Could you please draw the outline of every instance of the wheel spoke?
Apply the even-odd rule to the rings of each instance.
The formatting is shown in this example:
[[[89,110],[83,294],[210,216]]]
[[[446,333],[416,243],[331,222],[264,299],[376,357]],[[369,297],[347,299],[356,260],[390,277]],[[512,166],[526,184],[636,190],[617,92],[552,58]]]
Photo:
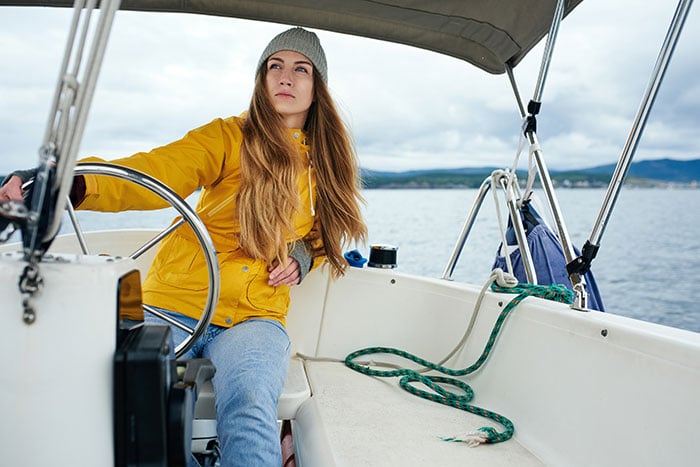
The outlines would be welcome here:
[[[89,255],[90,253],[86,240],[81,228],[73,206],[68,197],[66,203],[66,210],[68,213],[76,235],[79,244],[82,252],[86,255]]]
[[[185,219],[181,219],[170,226],[162,231],[156,236],[152,239],[140,247],[135,251],[129,255],[132,259],[136,259],[156,245],[163,239],[179,227],[185,223]]]
[[[184,324],[183,324],[159,310],[148,305],[144,304],[143,308],[151,314],[184,331],[191,335],[195,334],[194,333],[194,329]]]

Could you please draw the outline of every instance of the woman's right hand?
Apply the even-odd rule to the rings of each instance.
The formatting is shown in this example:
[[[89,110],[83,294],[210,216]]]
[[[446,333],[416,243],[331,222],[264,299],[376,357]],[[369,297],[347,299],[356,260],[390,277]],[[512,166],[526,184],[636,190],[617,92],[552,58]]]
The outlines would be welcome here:
[[[22,187],[23,182],[21,178],[15,175],[15,176],[10,177],[6,184],[0,187],[0,202],[12,200],[21,201],[23,200],[23,195],[24,191]]]

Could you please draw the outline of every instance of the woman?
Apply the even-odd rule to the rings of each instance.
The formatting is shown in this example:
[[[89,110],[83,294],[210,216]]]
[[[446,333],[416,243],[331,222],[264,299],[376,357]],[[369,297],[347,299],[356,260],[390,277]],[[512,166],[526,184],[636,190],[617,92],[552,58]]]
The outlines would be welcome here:
[[[284,327],[292,285],[298,284],[307,272],[327,260],[333,278],[342,275],[347,265],[341,253],[346,242],[366,240],[366,227],[361,217],[357,162],[348,132],[340,119],[328,91],[326,56],[315,33],[294,27],[273,38],[260,58],[251,105],[244,115],[217,120],[191,131],[180,140],[148,152],[109,162],[138,169],[163,181],[184,198],[202,186],[196,210],[208,229],[217,251],[221,274],[221,293],[211,325],[184,358],[201,357],[212,359],[217,369],[213,382],[217,408],[217,428],[222,450],[222,466],[280,466],[281,458],[276,413],[289,362],[289,339]],[[143,285],[143,302],[160,309],[192,328],[205,303],[208,281],[204,258],[192,231],[184,225],[163,241]],[[133,185],[114,178],[89,176],[76,178],[71,195],[79,209],[107,211],[159,208],[162,201]],[[16,172],[0,190],[0,199],[21,196],[21,180],[27,172]],[[172,327],[176,343],[184,337],[183,331]],[[145,321],[163,324],[155,317],[147,316]]]

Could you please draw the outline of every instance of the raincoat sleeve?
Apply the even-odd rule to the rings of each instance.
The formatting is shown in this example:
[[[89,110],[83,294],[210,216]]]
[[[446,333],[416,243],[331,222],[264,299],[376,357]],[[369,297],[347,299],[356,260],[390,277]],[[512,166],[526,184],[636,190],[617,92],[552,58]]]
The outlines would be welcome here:
[[[132,168],[149,175],[164,183],[181,197],[186,198],[199,188],[210,186],[218,181],[229,156],[238,151],[242,137],[240,127],[230,119],[218,119],[189,132],[181,139],[150,151],[137,153],[129,157],[107,161],[113,164]],[[132,183],[110,177],[86,175],[85,180],[86,193],[78,208],[83,209],[92,209],[102,211],[120,211],[132,209],[157,209],[166,207],[165,200]],[[89,157],[80,162],[105,162],[102,158]]]

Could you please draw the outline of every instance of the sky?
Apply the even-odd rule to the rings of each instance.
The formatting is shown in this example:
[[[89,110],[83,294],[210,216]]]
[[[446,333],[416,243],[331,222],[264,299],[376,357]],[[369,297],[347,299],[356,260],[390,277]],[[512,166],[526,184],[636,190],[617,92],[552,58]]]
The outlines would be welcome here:
[[[462,61],[418,49],[316,30],[328,56],[329,88],[353,134],[361,167],[374,170],[397,171],[440,168],[512,166],[518,148],[520,119],[507,75],[490,75]],[[117,13],[79,154],[112,159],[159,146],[182,137],[187,131],[217,118],[240,114],[249,104],[256,63],[267,42],[288,26],[196,15],[154,14],[121,11]],[[676,5],[675,1],[586,0],[563,21],[542,97],[542,109],[538,121],[538,135],[548,167],[559,171],[615,163],[623,150]],[[0,174],[36,165],[72,14],[70,9],[1,7],[0,18]],[[700,158],[700,60],[693,46],[700,43],[700,12],[692,9],[634,160],[669,158],[684,160]],[[543,40],[514,71],[523,100],[527,102],[533,95],[544,47]],[[528,156],[520,156],[521,169]]]

